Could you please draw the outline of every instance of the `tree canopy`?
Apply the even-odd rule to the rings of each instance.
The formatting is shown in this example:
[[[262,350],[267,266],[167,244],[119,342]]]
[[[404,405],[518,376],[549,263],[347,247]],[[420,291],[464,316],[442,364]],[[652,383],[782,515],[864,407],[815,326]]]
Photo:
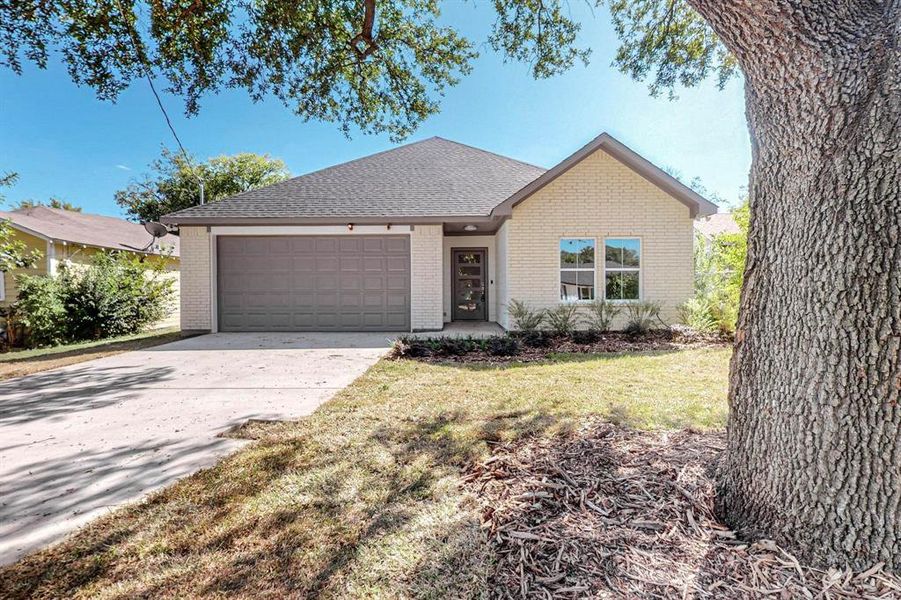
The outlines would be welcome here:
[[[243,153],[231,156],[219,156],[202,163],[187,158],[182,154],[163,148],[162,155],[151,164],[151,172],[130,183],[126,188],[115,193],[116,203],[125,210],[129,218],[140,221],[155,221],[165,214],[199,204],[199,180],[204,181],[205,201],[212,202],[251,189],[279,182],[289,177],[289,173],[281,160],[251,153]]]
[[[229,88],[244,88],[255,101],[272,94],[302,118],[334,122],[347,133],[354,126],[367,133],[387,132],[395,140],[406,137],[426,118],[439,110],[440,95],[470,71],[478,40],[469,40],[454,27],[440,23],[440,0],[298,0],[293,2],[236,0],[194,2],[119,0],[92,3],[39,0],[0,2],[0,65],[21,73],[25,62],[45,68],[53,52],[64,62],[74,83],[91,86],[101,99],[113,100],[134,81],[148,75],[165,81],[169,92],[183,98],[186,114],[198,113],[203,95]],[[650,78],[652,92],[695,83],[713,73],[724,83],[736,70],[736,64],[704,20],[683,0],[610,0],[607,4],[622,45],[615,59],[619,68],[637,78]],[[535,77],[550,77],[589,59],[590,50],[579,43],[580,24],[564,0],[493,0],[496,17],[486,42],[510,60],[527,63]]]
[[[75,212],[82,212],[82,208],[70,202],[52,196],[48,201],[39,201],[31,199],[27,199],[12,203],[12,207],[14,210],[31,208],[39,206],[43,206]]]

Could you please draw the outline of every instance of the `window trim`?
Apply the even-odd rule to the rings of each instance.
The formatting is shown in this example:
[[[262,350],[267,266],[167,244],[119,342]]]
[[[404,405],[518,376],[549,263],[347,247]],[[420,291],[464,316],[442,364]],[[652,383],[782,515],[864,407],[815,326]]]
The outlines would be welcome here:
[[[0,301],[6,301],[6,288],[5,284],[6,272],[0,271]]]
[[[644,300],[643,266],[644,262],[644,246],[642,237],[638,236],[626,236],[610,235],[603,238],[604,249],[603,288],[603,301],[619,304],[638,303]],[[639,267],[615,268],[608,268],[606,262],[606,246],[608,240],[637,240],[639,243]],[[638,272],[639,280],[638,299],[607,299],[606,292],[607,271],[615,273]]]
[[[558,285],[557,292],[559,304],[589,304],[597,298],[598,281],[597,268],[598,262],[597,243],[599,238],[592,236],[584,236],[571,235],[559,237],[557,244],[557,257]],[[591,240],[594,246],[595,259],[593,268],[564,268],[560,266],[560,244],[565,240]],[[592,272],[594,275],[594,299],[572,299],[572,300],[560,298],[560,296],[563,284],[562,279],[562,272],[564,271],[587,272]]]

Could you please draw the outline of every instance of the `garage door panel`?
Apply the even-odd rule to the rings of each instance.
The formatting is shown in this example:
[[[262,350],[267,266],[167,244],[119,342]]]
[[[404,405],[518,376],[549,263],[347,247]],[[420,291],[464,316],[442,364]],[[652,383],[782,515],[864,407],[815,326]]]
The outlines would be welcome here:
[[[409,267],[409,240],[407,236],[362,236],[224,236],[217,238],[219,328],[224,331],[304,331],[409,330],[410,292]]]

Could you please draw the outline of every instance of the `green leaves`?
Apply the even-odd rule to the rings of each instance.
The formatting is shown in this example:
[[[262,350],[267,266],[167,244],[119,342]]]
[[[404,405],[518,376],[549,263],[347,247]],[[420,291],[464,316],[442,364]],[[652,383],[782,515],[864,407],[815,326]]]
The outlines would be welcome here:
[[[57,52],[75,83],[91,86],[100,99],[113,100],[135,80],[148,76],[166,81],[168,91],[182,98],[187,115],[198,113],[204,95],[234,88],[244,89],[255,102],[272,95],[301,118],[333,122],[348,135],[354,127],[366,133],[386,133],[395,141],[406,137],[439,108],[439,97],[471,70],[471,61],[477,56],[472,43],[455,28],[441,23],[439,0],[47,0],[0,0],[0,64],[21,74],[24,61],[45,67],[52,52]],[[714,73],[722,86],[736,71],[736,63],[704,20],[683,0],[608,0],[608,4],[621,45],[614,64],[636,79],[650,78],[653,95],[680,85],[693,85]],[[491,0],[497,17],[488,38],[489,45],[509,59],[529,64],[535,78],[547,78],[589,61],[590,49],[576,44],[581,27],[563,0]]]
[[[547,78],[566,71],[579,61],[587,65],[591,50],[579,48],[574,45],[581,26],[564,13],[562,2],[551,0],[494,0],[494,5],[498,18],[489,37],[489,42],[494,50],[503,52],[507,56],[519,61],[529,63],[535,78]]]
[[[687,0],[610,0],[608,4],[615,30],[621,42],[614,63],[620,70],[637,80],[651,79],[650,93],[655,96],[666,90],[672,98],[677,85],[692,87],[711,75],[715,75],[721,89],[737,71],[737,64],[705,20],[689,6]]]
[[[199,179],[204,182],[206,202],[213,202],[255,188],[277,183],[289,177],[289,173],[281,160],[251,153],[215,157],[203,164],[188,163],[183,155],[164,148],[161,157],[151,164],[152,173],[132,182],[126,189],[115,192],[116,203],[125,209],[129,218],[139,221],[157,221],[162,215],[199,204]]]

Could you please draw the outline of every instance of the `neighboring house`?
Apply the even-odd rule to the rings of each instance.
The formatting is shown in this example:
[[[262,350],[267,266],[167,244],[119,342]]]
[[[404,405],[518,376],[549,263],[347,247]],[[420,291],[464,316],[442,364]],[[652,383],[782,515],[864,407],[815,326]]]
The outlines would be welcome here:
[[[451,320],[489,320],[511,328],[506,307],[513,298],[537,308],[551,308],[563,302],[585,303],[598,296],[622,303],[643,300],[660,302],[665,318],[675,320],[675,307],[693,295],[693,225],[695,218],[716,213],[716,206],[604,133],[571,156],[549,170],[440,138],[427,139],[241,194],[219,202],[193,207],[163,217],[163,223],[179,225],[182,248],[182,330],[216,331],[382,331],[439,330]]]
[[[2,274],[0,278],[0,306],[7,306],[15,302],[17,293],[15,276],[19,274],[41,275],[55,274],[61,264],[76,265],[88,264],[96,252],[114,250],[148,255],[148,260],[164,260],[168,271],[175,280],[177,292],[179,281],[179,238],[170,234],[156,241],[152,247],[143,252],[151,238],[142,225],[117,218],[39,206],[11,211],[0,211],[0,220],[7,221],[15,231],[15,238],[24,242],[29,250],[38,250],[42,256],[35,268],[21,269]],[[172,312],[161,325],[178,325],[180,320],[178,302]]]
[[[707,240],[711,240],[718,235],[725,233],[740,233],[741,230],[730,211],[726,213],[716,213],[696,220],[695,225],[696,231]]]

